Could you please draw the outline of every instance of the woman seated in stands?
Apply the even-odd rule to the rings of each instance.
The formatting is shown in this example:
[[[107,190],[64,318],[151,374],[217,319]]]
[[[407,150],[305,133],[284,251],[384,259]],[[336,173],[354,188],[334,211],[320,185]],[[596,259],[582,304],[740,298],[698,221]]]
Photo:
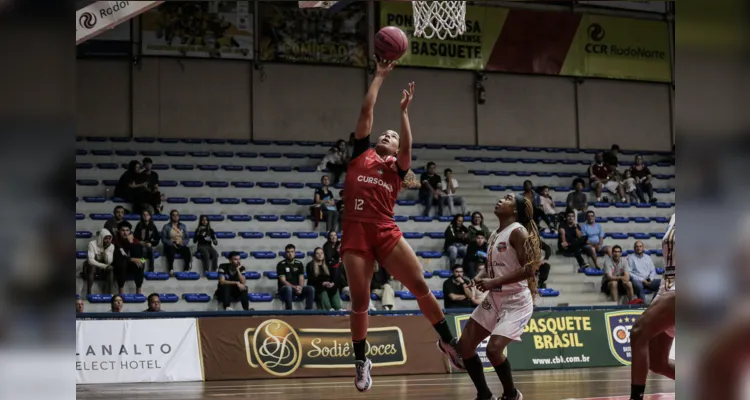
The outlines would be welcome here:
[[[201,215],[199,219],[199,224],[195,232],[193,240],[197,245],[197,252],[200,252],[200,256],[203,266],[204,272],[212,271],[213,272],[218,270],[218,252],[212,247],[218,245],[218,241],[214,232],[206,215]]]
[[[317,228],[318,224],[321,219],[326,219],[326,231],[335,231],[339,220],[339,214],[337,210],[333,192],[330,189],[330,178],[325,174],[321,179],[321,183],[322,187],[315,190],[314,199],[315,204],[311,207],[312,219],[314,223],[314,228]]]
[[[321,171],[326,168],[332,173],[334,179],[333,184],[335,185],[339,183],[341,176],[347,169],[348,162],[347,149],[347,143],[343,140],[339,140],[336,145],[330,148],[329,151],[318,166],[318,171]]]
[[[148,261],[147,272],[154,272],[154,249],[159,243],[161,239],[159,231],[152,220],[150,211],[145,209],[141,213],[141,218],[136,227],[134,233],[134,237],[139,240],[143,251],[143,255]]]
[[[308,278],[308,284],[315,288],[316,300],[319,309],[324,310],[337,311],[341,309],[341,302],[339,288],[335,281],[332,273],[326,262],[324,251],[319,247],[314,250],[313,260],[308,263],[306,267],[306,271]]]
[[[141,162],[132,159],[129,164],[127,171],[122,174],[114,191],[114,196],[119,197],[132,204],[132,212],[138,214],[144,209],[148,209],[151,214],[155,211],[148,203],[150,193],[148,177],[142,174]]]
[[[184,264],[184,271],[190,271],[192,257],[191,252],[188,246],[189,240],[186,225],[180,222],[180,216],[177,210],[170,211],[170,221],[163,226],[161,233],[161,239],[164,246],[164,250],[167,261],[168,272],[173,276],[173,266],[176,254],[180,254]]]

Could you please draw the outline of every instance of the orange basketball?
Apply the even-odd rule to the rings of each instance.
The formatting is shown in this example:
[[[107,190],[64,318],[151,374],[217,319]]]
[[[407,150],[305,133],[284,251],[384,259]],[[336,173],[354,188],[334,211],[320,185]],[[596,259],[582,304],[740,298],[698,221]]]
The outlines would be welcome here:
[[[383,28],[376,34],[374,42],[376,56],[382,60],[395,61],[401,58],[406,52],[408,48],[408,39],[405,33],[397,27],[389,26]]]

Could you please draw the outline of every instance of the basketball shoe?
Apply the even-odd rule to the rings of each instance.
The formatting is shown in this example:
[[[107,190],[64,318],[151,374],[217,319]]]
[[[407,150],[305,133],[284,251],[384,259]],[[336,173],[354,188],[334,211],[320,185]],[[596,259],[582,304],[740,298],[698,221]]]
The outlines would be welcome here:
[[[437,345],[440,350],[443,354],[447,356],[452,366],[456,369],[462,371],[466,371],[463,361],[458,352],[457,345],[457,339],[454,338],[450,343],[443,342],[442,340],[438,341]]]
[[[355,361],[356,372],[355,381],[354,379],[355,386],[359,392],[365,392],[369,391],[372,386],[372,379],[371,375],[372,363],[368,358],[366,361]]]
[[[520,390],[516,389],[516,395],[514,398],[510,398],[505,396],[501,397],[501,399],[499,400],[523,400],[523,396]]]

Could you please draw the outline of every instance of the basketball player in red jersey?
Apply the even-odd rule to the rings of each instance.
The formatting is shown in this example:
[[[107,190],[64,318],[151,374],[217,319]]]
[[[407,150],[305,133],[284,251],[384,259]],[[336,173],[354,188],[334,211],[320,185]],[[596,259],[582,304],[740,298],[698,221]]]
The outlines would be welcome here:
[[[355,386],[362,393],[372,388],[371,368],[373,364],[366,357],[366,340],[368,325],[368,309],[370,298],[370,284],[373,274],[373,261],[388,267],[389,273],[402,283],[416,296],[420,309],[433,325],[440,336],[438,346],[456,368],[463,369],[463,364],[456,349],[456,341],[449,329],[440,306],[425,281],[420,263],[412,249],[405,240],[394,220],[394,205],[410,166],[412,138],[408,110],[414,94],[414,83],[409,83],[409,90],[404,90],[401,102],[401,132],[387,131],[378,138],[375,148],[370,148],[369,138],[373,122],[375,103],[383,81],[395,66],[394,62],[378,62],[375,75],[362,106],[355,132],[354,149],[345,180],[345,212],[343,218],[341,251],[351,294],[351,309],[350,320],[356,369]]]
[[[674,339],[675,329],[676,281],[675,267],[676,263],[675,238],[676,213],[672,218],[662,241],[663,256],[666,263],[664,277],[656,297],[650,305],[641,315],[633,326],[630,335],[632,353],[631,376],[631,400],[644,400],[645,386],[649,370],[675,380],[675,367],[673,362],[668,359]]]

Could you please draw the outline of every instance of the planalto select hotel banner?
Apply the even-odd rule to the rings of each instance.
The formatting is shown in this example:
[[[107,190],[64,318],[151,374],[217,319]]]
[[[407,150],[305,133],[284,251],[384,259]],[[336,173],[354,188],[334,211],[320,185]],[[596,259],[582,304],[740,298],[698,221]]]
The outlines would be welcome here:
[[[482,6],[467,6],[467,32],[463,35],[445,40],[413,38],[413,10],[409,3],[395,2],[380,2],[381,26],[397,26],[404,30],[410,38],[409,50],[401,61],[401,65],[426,67],[481,70],[530,74],[561,75],[666,82],[671,81],[671,63],[668,25],[664,22],[597,15],[513,9]]]

